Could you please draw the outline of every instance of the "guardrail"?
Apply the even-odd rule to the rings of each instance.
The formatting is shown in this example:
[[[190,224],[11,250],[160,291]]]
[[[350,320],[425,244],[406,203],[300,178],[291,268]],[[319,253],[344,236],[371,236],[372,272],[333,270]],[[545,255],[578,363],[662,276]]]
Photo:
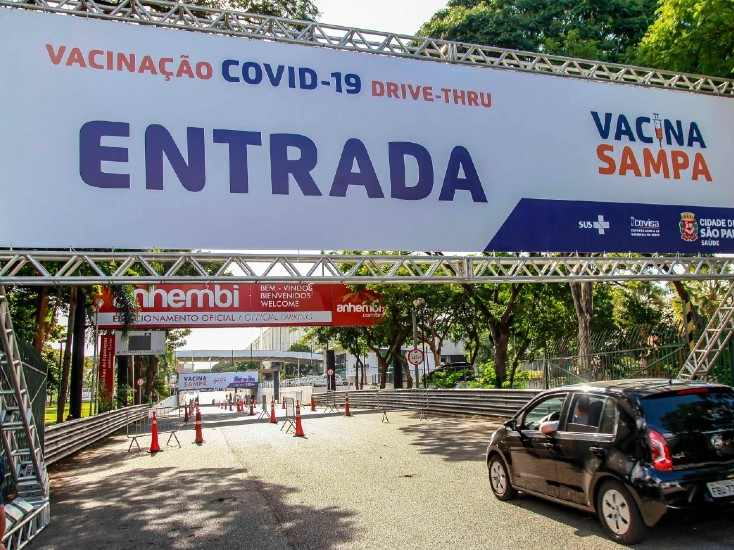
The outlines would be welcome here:
[[[476,390],[472,389],[401,389],[396,390],[366,390],[330,393],[329,404],[333,398],[338,406],[344,406],[344,397],[349,394],[350,408],[372,408],[388,410],[414,410],[445,414],[494,417],[510,417],[540,392],[540,390],[480,389]],[[327,394],[313,394],[314,400],[317,406],[327,406]]]
[[[148,404],[127,407],[85,418],[73,420],[45,428],[44,454],[45,464],[50,465],[82,449],[124,427],[129,424],[147,416],[150,408]]]

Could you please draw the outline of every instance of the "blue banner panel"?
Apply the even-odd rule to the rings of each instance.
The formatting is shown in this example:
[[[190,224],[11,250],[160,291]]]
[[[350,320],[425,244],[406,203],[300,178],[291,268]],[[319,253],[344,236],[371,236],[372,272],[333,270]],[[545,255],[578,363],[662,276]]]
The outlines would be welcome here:
[[[484,251],[525,252],[616,252],[706,254],[734,252],[734,209],[725,208],[613,203],[532,199],[522,199],[487,246]]]

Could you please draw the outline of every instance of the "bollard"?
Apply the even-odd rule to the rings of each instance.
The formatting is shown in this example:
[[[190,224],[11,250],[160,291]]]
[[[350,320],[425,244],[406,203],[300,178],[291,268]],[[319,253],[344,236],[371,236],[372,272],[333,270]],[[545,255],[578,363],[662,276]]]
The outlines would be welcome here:
[[[255,414],[254,411],[254,403],[251,399],[249,406],[249,415],[252,416]]]
[[[313,394],[311,397],[311,411],[314,412],[316,411],[315,400]]]
[[[275,409],[274,399],[275,398],[271,399],[271,406],[270,423],[277,424]]]
[[[201,414],[199,409],[197,406],[195,417],[195,444],[201,444],[204,442],[203,438],[202,429]]]
[[[188,423],[190,419],[189,410],[188,404],[185,404],[184,409],[184,423]]]
[[[302,426],[299,401],[296,401],[296,426],[295,430],[294,437],[306,437],[302,427]]]
[[[347,394],[345,397],[345,414],[343,414],[347,417],[349,417],[351,416],[350,412],[349,401],[349,397]]]
[[[152,438],[149,453],[153,454],[161,451],[158,440],[158,434],[157,419],[155,409],[153,412],[151,434]]]
[[[283,410],[287,410],[286,406],[286,402],[285,397],[283,397],[282,402],[282,408]]]

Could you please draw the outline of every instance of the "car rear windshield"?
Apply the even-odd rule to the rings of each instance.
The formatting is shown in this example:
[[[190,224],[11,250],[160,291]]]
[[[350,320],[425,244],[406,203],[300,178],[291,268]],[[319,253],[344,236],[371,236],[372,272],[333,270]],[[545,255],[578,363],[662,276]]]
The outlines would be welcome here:
[[[686,388],[677,392],[648,396],[640,401],[648,427],[660,433],[668,441],[675,466],[712,461],[728,461],[734,459],[734,394],[729,388]]]

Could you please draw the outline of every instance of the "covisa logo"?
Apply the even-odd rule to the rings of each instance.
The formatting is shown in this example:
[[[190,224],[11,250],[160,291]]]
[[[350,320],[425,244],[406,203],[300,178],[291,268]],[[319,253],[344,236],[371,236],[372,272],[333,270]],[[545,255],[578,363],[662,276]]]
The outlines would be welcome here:
[[[630,226],[634,228],[641,228],[658,229],[660,228],[660,224],[658,220],[640,219],[631,216],[630,221]]]
[[[225,289],[220,285],[214,285],[213,289],[207,288],[192,288],[185,290],[179,288],[159,287],[151,290],[140,288],[134,289],[134,296],[142,308],[147,309],[163,308],[168,309],[173,309],[197,307],[222,308],[239,307],[240,303],[238,285],[232,285],[232,290]]]
[[[653,116],[591,111],[591,118],[601,140],[605,142],[597,146],[597,157],[600,162],[598,173],[604,175],[633,176],[639,178],[661,177],[668,179],[712,182],[712,177],[703,152],[707,147],[700,127],[697,122],[663,118],[659,113],[652,113]]]

